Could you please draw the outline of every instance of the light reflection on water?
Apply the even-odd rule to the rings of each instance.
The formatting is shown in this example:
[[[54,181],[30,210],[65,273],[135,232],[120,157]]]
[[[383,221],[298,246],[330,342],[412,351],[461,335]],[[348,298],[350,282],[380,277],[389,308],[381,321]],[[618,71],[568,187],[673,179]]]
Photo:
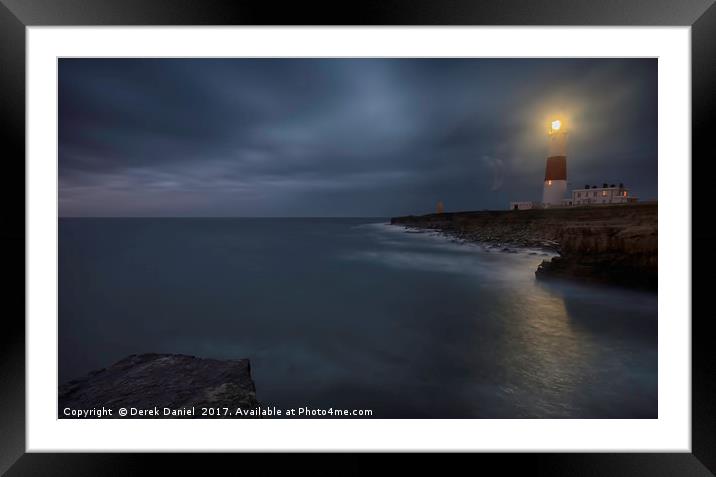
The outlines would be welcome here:
[[[502,352],[498,354],[499,365],[507,371],[505,391],[514,394],[522,394],[525,400],[530,400],[530,394],[539,396],[539,402],[526,405],[517,399],[522,412],[529,412],[529,406],[536,406],[550,413],[574,412],[573,395],[580,386],[583,374],[596,365],[590,337],[581,335],[574,330],[563,299],[537,287],[533,287],[532,294],[519,293],[511,294],[504,304],[512,320],[502,336]]]
[[[506,253],[472,244],[459,244],[433,233],[407,233],[404,229],[361,219],[102,219],[60,220],[60,377],[63,381],[137,352],[173,352],[220,358],[250,357],[259,400],[279,406],[373,408],[376,417],[476,417],[499,418],[540,417],[656,417],[656,296],[614,289],[535,282],[534,271],[544,257],[539,251]]]

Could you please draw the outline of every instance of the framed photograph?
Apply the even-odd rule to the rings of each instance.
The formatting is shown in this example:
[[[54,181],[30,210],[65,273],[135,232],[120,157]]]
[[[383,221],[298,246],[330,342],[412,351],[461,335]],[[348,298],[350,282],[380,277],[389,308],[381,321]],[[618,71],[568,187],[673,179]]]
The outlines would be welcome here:
[[[705,155],[714,102],[716,8],[710,0],[675,6],[665,1],[570,2],[364,2],[348,15],[315,3],[273,9],[256,2],[149,1],[140,6],[114,1],[0,1],[0,50],[5,157],[5,265],[23,276],[8,283],[0,368],[0,471],[12,475],[76,475],[79,468],[130,475],[149,461],[199,471],[206,464],[149,453],[229,453],[460,452],[511,469],[554,475],[711,475],[716,470],[716,403],[707,316],[692,312],[692,269],[693,250],[704,268],[713,263],[713,232],[694,227],[692,207],[708,205],[705,168],[693,175],[694,156]]]

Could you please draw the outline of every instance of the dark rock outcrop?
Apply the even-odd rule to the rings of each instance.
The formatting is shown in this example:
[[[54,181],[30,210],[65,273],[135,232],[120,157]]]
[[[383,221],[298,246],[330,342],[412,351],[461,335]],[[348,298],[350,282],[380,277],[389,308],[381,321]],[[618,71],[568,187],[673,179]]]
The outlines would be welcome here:
[[[538,278],[569,278],[616,285],[656,290],[657,286],[658,230],[658,207],[656,203],[526,210],[520,211],[489,211],[436,214],[392,218],[390,223],[415,228],[437,230],[462,240],[494,244],[500,247],[508,246],[535,247],[548,249],[560,255],[550,260],[545,260],[535,273]]]
[[[656,290],[658,285],[658,236],[655,215],[652,224],[638,223],[630,225],[621,225],[607,224],[590,226],[586,224],[573,227],[565,227],[558,238],[560,256],[553,258],[549,261],[543,261],[535,273],[538,278],[570,278],[642,289]]]
[[[59,418],[76,416],[68,415],[66,409],[79,410],[90,410],[100,408],[112,410],[111,415],[97,416],[90,415],[85,417],[118,417],[119,408],[127,409],[159,410],[159,416],[149,413],[126,417],[195,417],[238,417],[234,416],[201,416],[200,408],[254,409],[260,406],[255,394],[255,387],[250,374],[250,364],[248,359],[232,360],[203,359],[191,356],[174,354],[142,354],[129,356],[107,368],[91,372],[83,378],[71,381],[59,387]],[[194,409],[194,413],[189,415],[165,415],[165,409],[182,410]]]

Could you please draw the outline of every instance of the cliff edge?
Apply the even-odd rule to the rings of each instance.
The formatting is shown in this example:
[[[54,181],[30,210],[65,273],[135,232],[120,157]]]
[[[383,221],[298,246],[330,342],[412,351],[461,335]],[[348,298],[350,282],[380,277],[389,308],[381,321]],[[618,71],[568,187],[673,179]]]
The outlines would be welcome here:
[[[417,228],[437,230],[463,240],[504,245],[545,248],[558,252],[558,256],[542,262],[535,273],[538,279],[557,278],[572,279],[651,290],[657,290],[658,250],[658,205],[654,203],[639,204],[523,210],[462,212],[391,218],[391,224]]]

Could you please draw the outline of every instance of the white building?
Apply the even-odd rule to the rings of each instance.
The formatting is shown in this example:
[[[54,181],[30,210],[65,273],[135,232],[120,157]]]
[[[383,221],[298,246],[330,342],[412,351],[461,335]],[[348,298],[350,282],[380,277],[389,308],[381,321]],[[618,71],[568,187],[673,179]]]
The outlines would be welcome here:
[[[572,194],[571,201],[573,206],[586,205],[617,204],[631,203],[637,201],[636,197],[631,196],[629,189],[625,187],[621,184],[617,185],[613,184],[609,185],[605,183],[600,187],[587,185],[581,189],[576,189],[572,190]]]
[[[558,205],[553,203],[548,205],[539,202],[529,201],[514,201],[510,202],[510,210],[524,210],[537,209],[547,207],[568,207],[597,205],[624,204],[637,202],[638,198],[632,195],[629,189],[625,187],[621,183],[617,185],[613,184],[610,185],[605,183],[601,187],[585,185],[585,187],[580,189],[572,189],[570,197],[562,199]]]

